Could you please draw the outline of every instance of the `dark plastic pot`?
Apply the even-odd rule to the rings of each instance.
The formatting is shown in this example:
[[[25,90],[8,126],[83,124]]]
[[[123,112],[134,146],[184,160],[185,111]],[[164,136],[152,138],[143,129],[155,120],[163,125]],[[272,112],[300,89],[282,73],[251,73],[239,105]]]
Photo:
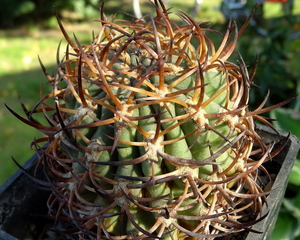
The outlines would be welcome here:
[[[0,239],[7,240],[39,239],[39,235],[42,235],[45,228],[49,222],[40,215],[47,215],[47,211],[48,209],[46,203],[50,193],[41,189],[39,184],[36,183],[24,174],[22,170],[17,170],[0,188]],[[35,155],[24,164],[24,169],[29,169],[33,162],[37,160],[37,156]],[[43,177],[43,169],[39,169],[37,177]]]
[[[20,169],[0,187],[0,239],[9,240],[41,239],[40,237],[51,223],[41,215],[47,215],[47,199],[50,193],[41,189],[39,185],[30,180]],[[265,166],[270,173],[277,175],[276,179],[273,185],[272,190],[268,197],[268,207],[264,206],[263,214],[268,213],[267,218],[252,227],[254,229],[263,233],[262,234],[250,233],[244,237],[247,240],[265,240],[269,239],[272,233],[287,185],[290,172],[297,155],[300,145],[299,140],[294,136],[291,135],[286,146],[273,160],[268,162]],[[282,143],[287,135],[287,133],[282,132],[278,135],[268,128],[260,125],[257,128],[258,133],[263,139],[265,143],[273,143],[274,141],[278,144]],[[27,170],[37,158],[34,156],[23,166]],[[43,169],[38,169],[37,173],[40,173],[42,178],[43,173]]]

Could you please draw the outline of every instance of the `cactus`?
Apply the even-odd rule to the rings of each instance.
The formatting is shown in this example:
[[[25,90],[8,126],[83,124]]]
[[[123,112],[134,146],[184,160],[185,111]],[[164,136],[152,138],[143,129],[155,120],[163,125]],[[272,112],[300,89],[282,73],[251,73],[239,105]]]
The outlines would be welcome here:
[[[46,136],[31,143],[40,158],[35,165],[43,165],[48,181],[40,183],[51,188],[52,193],[48,201],[49,213],[56,221],[56,229],[76,239],[211,239],[242,231],[256,231],[250,227],[263,218],[262,207],[268,194],[260,180],[259,169],[266,177],[270,177],[262,164],[278,153],[282,146],[274,150],[273,144],[265,144],[255,130],[254,119],[271,126],[268,119],[258,115],[285,104],[288,100],[275,106],[264,108],[265,101],[254,111],[249,111],[248,104],[250,87],[253,83],[254,73],[249,74],[242,58],[235,64],[227,60],[235,50],[238,37],[244,29],[238,31],[235,23],[231,21],[218,48],[208,37],[206,32],[215,32],[202,23],[196,22],[184,12],[180,12],[182,27],[170,20],[168,12],[162,2],[155,0],[152,4],[157,16],[148,15],[131,21],[109,21],[101,8],[100,32],[90,45],[82,46],[76,38],[72,41],[59,20],[60,27],[68,43],[63,60],[58,60],[56,77],[50,77],[42,65],[44,71],[53,87],[53,91],[45,95],[41,92],[41,98],[32,111],[28,111],[23,104],[27,119],[8,109],[25,123],[43,132]],[[34,119],[34,114],[43,113],[49,125],[43,125]],[[253,154],[259,155],[258,161],[252,158]]]

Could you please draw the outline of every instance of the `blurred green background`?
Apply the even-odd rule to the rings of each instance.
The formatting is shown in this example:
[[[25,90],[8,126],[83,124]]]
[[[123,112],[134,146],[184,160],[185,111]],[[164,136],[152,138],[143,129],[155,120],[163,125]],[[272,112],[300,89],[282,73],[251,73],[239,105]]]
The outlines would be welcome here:
[[[99,0],[2,0],[0,8],[0,124],[0,185],[18,168],[12,161],[12,155],[21,165],[28,160],[33,153],[30,148],[31,141],[42,136],[40,132],[27,126],[14,117],[5,107],[4,103],[24,117],[19,101],[19,94],[22,101],[29,110],[39,100],[40,88],[43,84],[43,89],[48,89],[47,80],[39,66],[38,55],[51,76],[55,74],[57,47],[63,37],[58,28],[53,12],[54,5],[66,29],[70,35],[75,34],[81,43],[89,43],[92,39],[92,31],[97,32],[98,23],[92,20],[99,19]],[[259,62],[255,83],[261,87],[252,90],[250,108],[256,108],[264,98],[269,88],[271,92],[267,105],[275,104],[300,92],[300,38],[292,39],[293,34],[300,32],[300,0],[293,0],[293,11],[289,11],[280,2],[265,2],[262,13],[259,8],[255,15],[259,27],[267,32],[267,36],[260,36],[257,26],[249,26],[239,40],[238,48],[249,68],[249,72],[253,68],[256,55],[259,55]],[[280,213],[272,240],[295,239],[300,239],[300,192],[296,190],[300,185],[300,161],[298,156],[291,176],[287,192]],[[297,99],[285,107],[271,112],[271,117],[277,118],[276,127],[291,132],[300,138],[300,101],[298,97]],[[224,33],[228,22],[220,11],[221,0],[204,0],[195,16],[197,21],[208,21],[212,22],[211,28]],[[131,0],[106,0],[106,15],[117,14],[119,18],[130,18],[122,12],[133,13]],[[195,15],[194,0],[169,0],[168,5],[175,14],[180,9]],[[148,0],[140,0],[142,13],[148,13],[151,9]],[[222,36],[215,35],[209,36],[218,44]],[[62,41],[60,56],[63,55],[66,42]],[[235,19],[240,28],[245,19]],[[238,58],[237,53],[232,58],[235,62]],[[174,20],[179,20],[178,16],[173,14]],[[250,2],[249,9],[254,4]]]

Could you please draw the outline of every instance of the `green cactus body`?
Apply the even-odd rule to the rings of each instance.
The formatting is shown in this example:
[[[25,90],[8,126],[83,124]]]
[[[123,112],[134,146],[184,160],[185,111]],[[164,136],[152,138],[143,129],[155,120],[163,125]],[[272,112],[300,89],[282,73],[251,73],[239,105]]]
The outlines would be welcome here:
[[[247,229],[249,225],[243,223],[243,213],[248,216],[252,209],[260,210],[266,194],[257,183],[257,170],[264,161],[268,160],[271,147],[265,146],[253,129],[253,114],[247,109],[250,81],[243,62],[237,65],[226,61],[235,48],[237,36],[236,26],[231,21],[220,47],[216,50],[206,34],[207,29],[181,11],[182,27],[171,21],[163,3],[155,1],[156,16],[117,23],[109,22],[103,14],[99,35],[88,47],[72,42],[60,24],[65,36],[73,50],[72,55],[67,48],[65,59],[58,65],[59,77],[52,84],[58,89],[40,101],[40,106],[51,123],[50,127],[36,126],[48,135],[49,144],[42,162],[46,165],[57,193],[53,198],[52,211],[59,204],[57,216],[65,214],[78,230],[71,231],[76,239],[184,239],[211,239]],[[262,158],[256,163],[250,157],[254,143],[261,148]],[[57,99],[55,104],[43,106],[43,101],[53,96]],[[230,43],[229,38],[234,29],[236,34]],[[55,110],[54,115],[48,116],[47,110]]]

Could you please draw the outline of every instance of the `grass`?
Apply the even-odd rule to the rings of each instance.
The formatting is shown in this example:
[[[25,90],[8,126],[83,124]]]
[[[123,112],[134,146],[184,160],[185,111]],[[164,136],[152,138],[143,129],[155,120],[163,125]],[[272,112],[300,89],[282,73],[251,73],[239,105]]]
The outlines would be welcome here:
[[[62,35],[57,28],[49,30],[31,29],[22,28],[4,32],[0,32],[0,81],[1,85],[0,94],[0,123],[2,130],[0,133],[0,154],[1,158],[0,179],[0,184],[4,182],[11,174],[17,170],[17,166],[13,162],[11,158],[13,156],[21,165],[34,153],[30,149],[30,143],[33,139],[43,136],[40,132],[27,126],[14,117],[5,107],[4,103],[21,115],[22,111],[19,103],[18,96],[19,94],[28,109],[32,108],[39,98],[39,90],[41,85],[46,83],[46,79],[39,65],[38,56],[41,58],[49,73],[55,73],[55,60],[58,43],[63,39]],[[202,3],[201,10],[197,17],[197,21],[210,21],[214,23],[220,24],[223,28],[222,33],[226,30],[224,23],[225,21],[218,9],[221,0],[209,0]],[[78,24],[72,25],[66,22],[65,26],[70,34],[75,33],[82,42],[89,42],[91,39],[91,31],[97,29],[97,22],[90,21],[91,25],[83,24]],[[178,12],[178,9],[182,9],[188,12],[192,12],[194,0],[172,0],[171,3],[173,7],[172,12]],[[107,1],[106,8],[109,12],[107,15],[117,12],[119,8],[119,1]],[[267,17],[273,17],[268,13],[272,13],[275,17],[279,14],[280,10],[276,4],[272,5],[268,3],[265,9],[268,9]],[[142,12],[148,12],[150,8],[147,0],[141,1],[142,5]],[[131,5],[129,0],[124,0],[128,3],[121,5],[126,7],[122,11],[131,11]],[[62,57],[65,41],[62,45],[61,55]],[[294,8],[300,13],[300,6]],[[43,88],[50,88],[47,84]]]
[[[5,108],[4,103],[17,112],[21,113],[21,109],[18,98],[18,93],[22,97],[28,108],[32,107],[38,99],[39,93],[39,88],[42,82],[46,82],[41,69],[37,68],[37,53],[40,52],[41,58],[46,59],[48,54],[52,54],[55,47],[56,39],[50,41],[29,36],[23,37],[2,37],[0,39],[0,48],[6,51],[1,51],[0,62],[1,66],[0,79],[1,84],[0,97],[0,121],[2,130],[0,133],[1,144],[0,145],[1,165],[0,184],[9,177],[17,168],[11,158],[12,156],[22,164],[34,153],[29,149],[29,145],[33,138],[42,136],[39,132],[29,128],[19,121]],[[53,68],[53,61],[48,60],[46,65]]]
[[[38,55],[51,75],[55,74],[55,61],[58,43],[62,40],[62,35],[54,30],[50,31],[36,31],[32,34],[21,36],[13,34],[2,33],[0,37],[0,48],[4,50],[0,52],[0,80],[1,84],[0,95],[0,122],[2,130],[0,133],[0,151],[1,159],[0,184],[18,169],[11,159],[12,155],[19,163],[23,164],[34,153],[30,149],[30,142],[35,138],[41,137],[42,133],[27,126],[12,115],[3,104],[7,104],[12,109],[23,116],[18,97],[19,95],[27,108],[30,110],[39,99],[39,90],[42,84],[45,84],[44,88],[49,88],[49,85],[46,84],[47,80],[39,64]],[[79,30],[79,38],[87,41],[87,36],[86,31]],[[64,44],[62,44],[62,49],[64,48]]]

